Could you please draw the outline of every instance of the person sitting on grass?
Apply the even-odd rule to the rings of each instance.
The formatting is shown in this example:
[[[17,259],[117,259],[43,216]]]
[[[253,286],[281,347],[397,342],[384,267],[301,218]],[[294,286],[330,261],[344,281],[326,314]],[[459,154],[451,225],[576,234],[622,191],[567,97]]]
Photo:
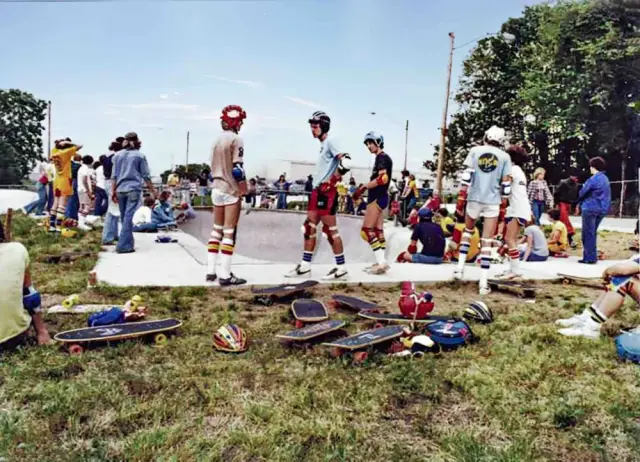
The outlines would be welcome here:
[[[158,200],[155,203],[152,210],[152,221],[158,228],[167,227],[173,227],[177,226],[173,213],[172,207],[170,203],[171,193],[167,191],[163,191],[160,195]]]
[[[2,223],[0,223],[0,258],[2,273],[0,280],[0,352],[8,350],[23,343],[25,336],[32,324],[35,329],[38,345],[51,344],[51,339],[42,317],[40,293],[33,287],[29,267],[29,255],[27,249],[20,243],[15,242],[9,243],[5,241],[5,235]]]
[[[558,257],[566,257],[569,245],[568,236],[568,231],[566,226],[560,219],[561,214],[559,210],[553,208],[548,214],[553,223],[552,233],[548,241],[548,248],[551,255]]]
[[[573,337],[578,336],[594,339],[599,337],[602,324],[622,307],[626,296],[631,297],[640,306],[640,255],[637,255],[628,260],[606,268],[602,277],[608,284],[606,291],[599,296],[590,307],[586,308],[581,314],[574,315],[570,318],[556,321],[556,325],[564,327],[558,331],[561,335]],[[640,327],[636,327],[632,332],[640,333]]]
[[[153,211],[152,210],[155,204],[155,200],[149,196],[144,199],[143,206],[136,210],[133,217],[133,232],[157,232],[157,224],[153,223],[152,216]]]
[[[549,250],[546,238],[543,232],[533,219],[532,219],[524,231],[524,236],[520,238],[519,248],[521,260],[531,262],[539,262],[546,261],[549,256]]]
[[[444,255],[446,242],[441,226],[433,222],[433,212],[427,208],[422,208],[418,213],[419,221],[412,234],[410,244],[407,251],[400,254],[397,259],[398,262],[406,262],[426,264],[442,264]],[[422,251],[418,253],[417,242],[422,244]]]

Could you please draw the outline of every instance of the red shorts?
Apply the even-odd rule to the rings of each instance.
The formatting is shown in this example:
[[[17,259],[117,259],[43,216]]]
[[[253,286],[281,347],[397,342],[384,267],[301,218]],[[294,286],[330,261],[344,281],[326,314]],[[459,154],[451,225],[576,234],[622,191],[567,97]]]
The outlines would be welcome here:
[[[338,206],[338,194],[336,186],[329,186],[324,184],[313,190],[310,198],[308,211],[313,212],[317,212],[318,216],[332,216],[336,215]]]

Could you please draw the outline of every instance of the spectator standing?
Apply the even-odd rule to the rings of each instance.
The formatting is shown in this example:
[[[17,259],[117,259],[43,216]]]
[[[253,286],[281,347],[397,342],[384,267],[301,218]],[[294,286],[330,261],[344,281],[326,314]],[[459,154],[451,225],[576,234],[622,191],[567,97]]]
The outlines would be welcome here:
[[[277,209],[287,209],[287,201],[286,197],[289,189],[290,184],[285,180],[285,175],[281,175],[278,181],[273,185],[276,187],[277,199]]]
[[[54,182],[56,171],[54,164],[50,161],[45,164],[44,170],[48,181],[47,190],[47,198],[46,209],[49,214],[54,201]]]
[[[540,219],[545,210],[545,205],[549,210],[553,208],[553,197],[550,191],[547,183],[545,179],[546,171],[540,167],[534,171],[533,181],[529,183],[528,190],[528,194],[535,220],[536,225],[540,226]]]
[[[106,190],[106,180],[103,163],[106,156],[102,155],[99,159],[99,162],[94,166],[96,179],[95,196],[96,197],[95,202],[94,215],[99,216],[104,216],[108,207],[108,198]]]
[[[251,208],[255,208],[256,206],[257,187],[257,183],[255,178],[250,178],[247,190],[247,194],[245,197],[245,202],[250,208],[246,209],[248,214]]]
[[[77,153],[73,158],[71,165],[73,195],[69,199],[65,211],[65,218],[72,221],[73,226],[76,226],[78,222],[79,206],[80,206],[78,192],[78,185],[77,181],[78,177],[78,171],[82,165],[81,161],[82,157]]]
[[[29,214],[33,213],[38,216],[43,215],[45,208],[47,204],[47,195],[48,179],[45,170],[45,166],[41,164],[39,168],[38,179],[35,184],[38,198],[33,201],[24,207],[24,213]]]
[[[578,182],[577,173],[575,169],[571,169],[563,180],[558,183],[555,193],[555,201],[558,206],[560,214],[560,221],[567,227],[569,245],[575,248],[576,244],[573,240],[575,233],[575,231],[569,218],[571,214],[573,205],[577,202],[579,189]]]
[[[77,188],[79,199],[79,223],[78,228],[82,230],[87,231],[91,229],[86,223],[86,219],[90,212],[94,197],[91,179],[91,167],[93,164],[93,157],[88,155],[82,158],[82,164],[78,172],[77,181],[78,183]]]
[[[104,224],[102,239],[102,245],[114,245],[118,238],[119,232],[118,232],[120,217],[119,207],[117,203],[113,201],[113,185],[111,180],[113,169],[113,159],[122,148],[124,137],[118,137],[109,145],[109,154],[105,155],[102,161],[103,171],[105,179],[105,191],[107,195],[107,211]]]
[[[199,186],[199,195],[203,198],[207,196],[208,194],[208,187],[210,171],[209,169],[204,169],[200,174],[198,178]],[[203,201],[203,206],[204,204],[204,199]]]
[[[590,171],[592,175],[585,183],[579,194],[577,202],[578,206],[576,213],[577,215],[581,210],[582,220],[582,231],[583,259],[579,261],[580,263],[591,264],[596,264],[598,259],[597,250],[597,232],[602,220],[608,212],[611,205],[611,191],[609,179],[604,172],[606,168],[606,163],[602,157],[596,157],[589,160]]]

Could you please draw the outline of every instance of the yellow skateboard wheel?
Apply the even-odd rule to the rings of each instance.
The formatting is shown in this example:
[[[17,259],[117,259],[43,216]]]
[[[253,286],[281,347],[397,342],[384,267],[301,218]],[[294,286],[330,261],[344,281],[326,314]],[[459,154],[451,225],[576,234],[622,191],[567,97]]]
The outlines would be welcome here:
[[[62,306],[66,308],[70,308],[78,304],[80,300],[78,294],[74,294],[70,296],[63,300],[62,305]]]
[[[156,345],[161,346],[166,345],[168,341],[167,336],[163,333],[159,333],[154,336],[154,341]]]

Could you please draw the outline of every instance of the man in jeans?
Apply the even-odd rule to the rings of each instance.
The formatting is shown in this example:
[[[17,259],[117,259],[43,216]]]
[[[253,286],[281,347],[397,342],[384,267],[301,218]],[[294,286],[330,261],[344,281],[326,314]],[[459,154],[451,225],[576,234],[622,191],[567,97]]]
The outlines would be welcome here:
[[[119,204],[120,214],[122,218],[122,228],[116,248],[117,253],[134,253],[133,216],[140,203],[143,187],[143,181],[147,185],[153,197],[158,196],[150,178],[150,174],[146,158],[140,151],[141,143],[136,133],[130,132],[125,135],[121,151],[114,158],[114,167],[112,176],[113,190],[112,197],[113,201]]]
[[[118,230],[120,218],[120,214],[118,204],[113,201],[113,185],[111,180],[113,169],[113,160],[117,152],[122,151],[122,144],[124,141],[124,137],[119,137],[110,144],[109,149],[110,153],[106,155],[102,161],[103,171],[105,179],[105,190],[108,200],[108,204],[107,213],[105,217],[102,239],[102,245],[114,245],[118,239],[119,232]]]

